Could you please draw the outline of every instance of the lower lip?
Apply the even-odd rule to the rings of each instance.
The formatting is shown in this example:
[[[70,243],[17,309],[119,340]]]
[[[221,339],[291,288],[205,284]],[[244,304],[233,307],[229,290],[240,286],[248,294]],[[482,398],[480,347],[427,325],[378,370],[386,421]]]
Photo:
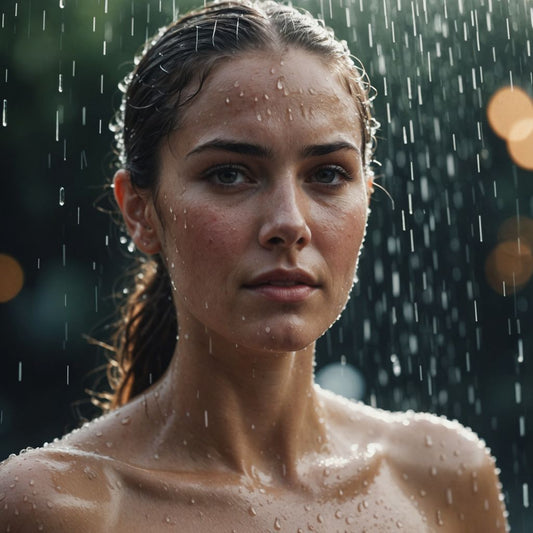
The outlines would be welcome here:
[[[284,286],[272,285],[264,284],[266,285],[249,286],[247,289],[270,300],[281,302],[299,302],[303,301],[311,295],[316,290],[316,287],[302,284],[303,285]]]

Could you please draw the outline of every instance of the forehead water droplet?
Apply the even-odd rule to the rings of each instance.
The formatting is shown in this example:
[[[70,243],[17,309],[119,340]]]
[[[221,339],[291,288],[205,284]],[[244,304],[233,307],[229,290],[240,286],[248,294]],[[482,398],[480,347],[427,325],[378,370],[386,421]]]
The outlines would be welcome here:
[[[281,523],[279,519],[279,518],[276,517],[274,523],[274,529],[277,531],[281,530]]]
[[[225,98],[225,103],[228,104],[230,104],[230,98],[228,97]]]

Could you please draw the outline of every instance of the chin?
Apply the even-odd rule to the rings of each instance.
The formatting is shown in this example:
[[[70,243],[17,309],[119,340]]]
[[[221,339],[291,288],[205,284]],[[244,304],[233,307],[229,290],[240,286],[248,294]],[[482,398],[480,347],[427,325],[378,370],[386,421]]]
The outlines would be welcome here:
[[[321,335],[321,331],[311,332],[309,327],[292,325],[289,322],[279,326],[267,326],[263,328],[263,331],[259,332],[258,338],[254,343],[254,348],[263,351],[267,351],[273,353],[280,353],[297,352],[306,348],[315,342],[317,338]]]

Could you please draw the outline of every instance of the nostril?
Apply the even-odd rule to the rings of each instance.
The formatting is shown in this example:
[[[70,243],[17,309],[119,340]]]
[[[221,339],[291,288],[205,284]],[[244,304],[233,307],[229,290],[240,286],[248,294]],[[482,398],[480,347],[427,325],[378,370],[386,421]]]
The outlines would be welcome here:
[[[284,240],[280,237],[278,236],[274,236],[276,237],[271,237],[269,240],[270,243],[275,245],[278,244],[283,244]]]

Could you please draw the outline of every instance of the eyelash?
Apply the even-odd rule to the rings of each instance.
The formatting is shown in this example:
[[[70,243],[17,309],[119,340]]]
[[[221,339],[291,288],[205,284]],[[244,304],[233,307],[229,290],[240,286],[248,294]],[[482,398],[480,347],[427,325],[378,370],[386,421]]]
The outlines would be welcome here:
[[[250,183],[253,181],[248,179],[247,170],[239,165],[230,163],[226,164],[218,165],[209,169],[204,174],[204,178],[211,182],[215,186],[220,188],[229,189],[235,188],[238,185],[246,183]],[[337,183],[331,183],[315,181],[310,182],[333,189],[342,187],[348,182],[353,181],[352,175],[343,167],[339,165],[324,165],[313,170],[312,177],[323,171],[333,171],[341,177],[341,180]],[[246,180],[241,183],[224,183],[214,181],[221,173],[231,171],[242,174]]]

